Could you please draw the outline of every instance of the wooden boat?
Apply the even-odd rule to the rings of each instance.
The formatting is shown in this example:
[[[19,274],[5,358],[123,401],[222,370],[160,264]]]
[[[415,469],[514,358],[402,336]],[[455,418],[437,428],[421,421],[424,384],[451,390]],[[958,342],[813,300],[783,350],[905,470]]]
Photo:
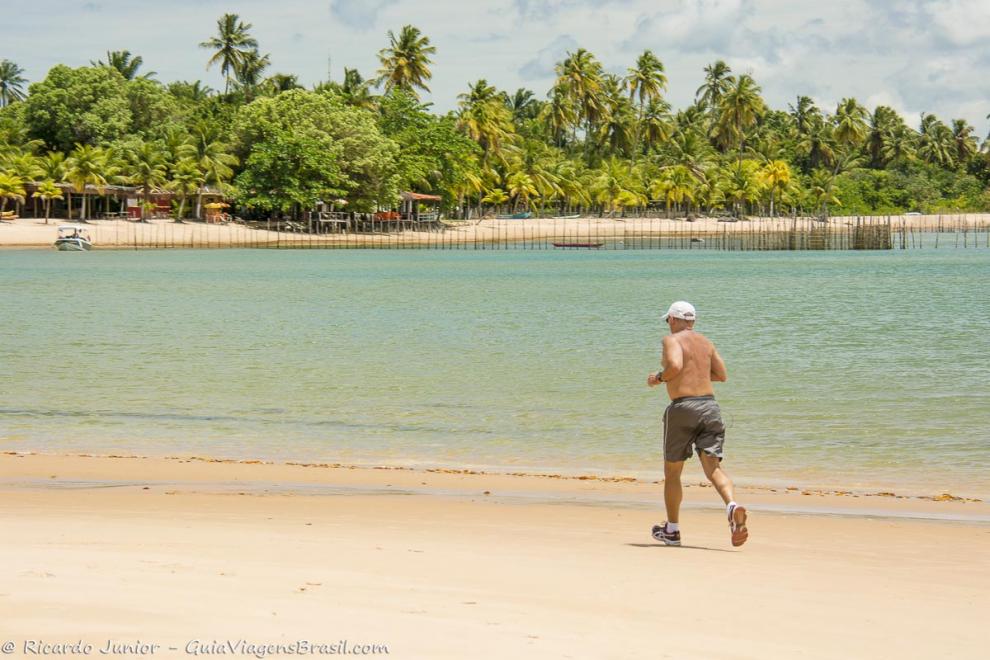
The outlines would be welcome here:
[[[582,215],[578,214],[574,214],[572,215],[563,215],[555,216],[551,219],[557,220],[574,219],[580,219]]]
[[[604,246],[604,242],[554,242],[551,244],[555,247],[564,248],[587,248],[596,249]]]
[[[521,212],[507,215],[497,215],[495,219],[528,219],[532,217],[532,212]]]

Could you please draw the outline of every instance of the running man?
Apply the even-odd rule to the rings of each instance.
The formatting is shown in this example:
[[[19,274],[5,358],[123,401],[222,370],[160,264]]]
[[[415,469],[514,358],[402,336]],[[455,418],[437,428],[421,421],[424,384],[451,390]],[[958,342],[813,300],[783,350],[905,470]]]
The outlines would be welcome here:
[[[652,387],[664,382],[671,401],[664,414],[664,499],[668,520],[662,525],[655,525],[652,530],[653,538],[668,545],[680,546],[679,511],[682,498],[681,474],[685,462],[692,455],[692,444],[697,452],[705,474],[725,502],[733,546],[741,546],[748,538],[746,509],[734,501],[732,482],[721,466],[725,430],[720,409],[714,398],[712,381],[725,382],[727,377],[725,364],[711,341],[693,330],[697,315],[694,306],[684,301],[676,301],[662,318],[669,327],[671,333],[663,338],[661,372],[648,375],[647,384]]]

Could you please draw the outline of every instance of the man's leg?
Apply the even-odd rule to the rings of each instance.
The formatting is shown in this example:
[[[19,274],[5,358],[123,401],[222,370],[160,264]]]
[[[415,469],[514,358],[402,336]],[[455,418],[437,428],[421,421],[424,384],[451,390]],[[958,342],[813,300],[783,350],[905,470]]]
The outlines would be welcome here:
[[[727,505],[734,500],[733,485],[732,481],[726,473],[721,467],[719,459],[701,451],[699,455],[705,475],[714,486],[723,500]]]
[[[664,500],[667,513],[667,520],[672,523],[679,523],[679,511],[683,495],[681,481],[681,475],[684,465],[684,461],[673,462],[664,460]]]

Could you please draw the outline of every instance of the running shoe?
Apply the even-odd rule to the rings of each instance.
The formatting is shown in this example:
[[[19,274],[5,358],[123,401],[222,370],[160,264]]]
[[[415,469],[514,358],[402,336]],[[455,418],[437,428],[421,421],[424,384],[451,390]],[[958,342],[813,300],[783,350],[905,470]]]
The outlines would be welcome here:
[[[652,529],[652,536],[655,540],[660,541],[669,546],[680,546],[681,543],[680,531],[667,531],[667,521],[662,525],[654,525]]]
[[[747,514],[745,507],[738,505],[734,505],[729,508],[727,513],[730,529],[732,545],[736,547],[743,545],[748,540],[748,530],[746,526]]]

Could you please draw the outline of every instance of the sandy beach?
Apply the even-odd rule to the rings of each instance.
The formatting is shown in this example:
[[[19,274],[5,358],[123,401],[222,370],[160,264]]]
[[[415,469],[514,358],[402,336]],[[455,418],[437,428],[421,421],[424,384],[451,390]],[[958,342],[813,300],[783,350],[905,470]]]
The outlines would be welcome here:
[[[393,247],[405,245],[495,245],[519,241],[542,242],[597,240],[614,242],[647,236],[681,239],[685,248],[692,239],[704,241],[727,235],[746,238],[755,232],[783,233],[796,230],[804,232],[823,228],[822,224],[807,218],[751,218],[737,222],[722,222],[714,218],[699,218],[691,223],[681,219],[647,218],[586,218],[534,218],[523,220],[488,219],[465,222],[451,221],[444,231],[393,231],[379,233],[315,234],[270,231],[238,224],[219,225],[196,222],[177,223],[171,220],[153,220],[143,223],[120,220],[90,220],[86,227],[97,249],[279,247]],[[990,224],[990,214],[944,215],[891,216],[891,226],[897,231],[931,232],[939,228],[948,233],[964,229],[977,234],[967,239],[971,246],[985,245]],[[51,219],[47,225],[43,219],[23,218],[0,223],[0,248],[51,248],[57,234],[57,226],[66,221]],[[856,225],[857,217],[832,217],[828,224],[834,229],[839,230]],[[881,218],[868,218],[864,222],[877,224]]]
[[[990,545],[990,507],[986,503],[778,489],[744,489],[737,498],[751,506],[751,541],[733,550],[717,498],[709,487],[688,486],[682,525],[685,547],[668,549],[651,540],[648,528],[662,518],[659,484],[626,479],[562,478],[234,461],[189,457],[163,458],[64,456],[0,454],[0,526],[4,531],[0,554],[0,643],[89,643],[95,653],[108,644],[159,644],[155,655],[180,658],[214,643],[285,644],[303,640],[312,644],[384,645],[396,658],[773,658],[982,657],[986,646],[979,626],[990,606],[990,579],[984,560]]]

